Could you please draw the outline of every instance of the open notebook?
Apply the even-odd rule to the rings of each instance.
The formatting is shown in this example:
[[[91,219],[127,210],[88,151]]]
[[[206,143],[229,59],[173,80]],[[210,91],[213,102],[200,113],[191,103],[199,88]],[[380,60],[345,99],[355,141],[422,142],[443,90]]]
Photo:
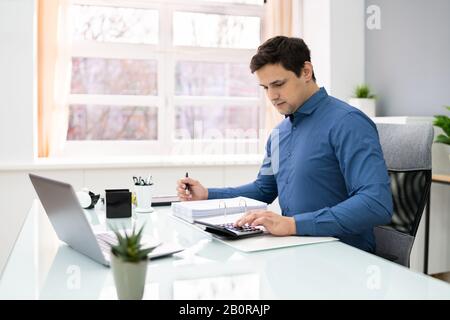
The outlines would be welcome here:
[[[199,219],[216,216],[222,216],[239,213],[243,213],[249,210],[260,209],[267,209],[267,204],[263,202],[245,197],[235,197],[237,198],[204,200],[196,201],[189,201],[174,203],[172,203],[172,214],[187,221],[192,222]]]

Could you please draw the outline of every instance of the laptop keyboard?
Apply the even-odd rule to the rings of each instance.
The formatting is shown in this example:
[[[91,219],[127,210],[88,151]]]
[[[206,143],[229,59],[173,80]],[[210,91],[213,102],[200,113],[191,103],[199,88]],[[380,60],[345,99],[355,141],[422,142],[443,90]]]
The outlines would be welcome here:
[[[104,256],[107,261],[111,260],[110,259],[111,249],[111,244],[116,245],[118,241],[117,240],[116,235],[112,233],[97,233],[99,234],[95,234],[97,241]],[[155,243],[155,241],[150,241],[147,237],[147,240],[145,234],[142,239],[142,241],[146,243],[147,247],[156,247],[160,245],[162,243]],[[160,254],[161,257],[164,254]],[[177,251],[181,251],[181,248],[180,250]]]
[[[106,257],[108,257],[110,253],[111,247],[110,243],[114,245],[117,244],[117,240],[115,235],[110,233],[98,233],[100,234],[96,234],[96,237],[102,252]]]

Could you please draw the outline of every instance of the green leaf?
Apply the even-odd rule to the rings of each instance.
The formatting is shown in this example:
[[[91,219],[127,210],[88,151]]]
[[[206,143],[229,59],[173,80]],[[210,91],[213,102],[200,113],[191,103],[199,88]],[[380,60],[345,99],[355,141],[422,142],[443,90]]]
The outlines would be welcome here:
[[[359,85],[355,88],[354,95],[357,98],[366,98],[371,99],[375,98],[375,95],[371,93],[370,87],[366,84],[361,84],[363,85]]]
[[[442,128],[446,135],[449,136],[450,136],[450,119],[448,116],[442,115],[436,115],[433,124],[438,127]]]
[[[435,142],[437,143],[441,143],[445,144],[450,145],[450,137],[449,137],[445,135],[441,134],[437,136]]]
[[[154,248],[142,248],[141,240],[144,227],[143,225],[137,232],[136,229],[136,225],[134,225],[130,234],[126,232],[124,236],[119,232],[113,228],[114,234],[115,234],[119,244],[111,246],[112,253],[119,258],[124,261],[129,262],[138,262],[147,259],[148,255]]]

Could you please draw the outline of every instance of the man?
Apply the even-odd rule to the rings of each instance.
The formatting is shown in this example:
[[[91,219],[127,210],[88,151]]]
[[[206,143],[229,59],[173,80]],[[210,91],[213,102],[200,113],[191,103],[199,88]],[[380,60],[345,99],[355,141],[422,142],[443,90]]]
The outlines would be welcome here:
[[[249,184],[233,188],[205,188],[196,180],[189,178],[180,179],[177,184],[178,196],[184,201],[244,196],[270,203],[278,196],[283,215],[264,210],[251,211],[235,223],[240,226],[247,224],[264,227],[272,234],[281,236],[290,235],[333,236],[348,244],[370,252],[375,250],[373,227],[389,223],[392,215],[392,198],[390,190],[390,183],[375,124],[359,110],[327,94],[326,90],[317,86],[311,62],[309,49],[301,39],[278,36],[268,40],[258,48],[257,54],[251,60],[250,69],[257,77],[274,107],[286,117],[274,130],[267,143],[265,159],[256,180]]]

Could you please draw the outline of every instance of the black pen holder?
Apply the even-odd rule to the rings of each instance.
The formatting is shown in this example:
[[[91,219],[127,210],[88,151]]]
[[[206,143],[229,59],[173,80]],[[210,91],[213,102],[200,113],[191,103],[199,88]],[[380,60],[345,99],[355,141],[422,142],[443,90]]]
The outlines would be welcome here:
[[[111,189],[105,190],[106,208],[106,218],[127,218],[131,217],[132,213],[132,193],[127,189]]]

